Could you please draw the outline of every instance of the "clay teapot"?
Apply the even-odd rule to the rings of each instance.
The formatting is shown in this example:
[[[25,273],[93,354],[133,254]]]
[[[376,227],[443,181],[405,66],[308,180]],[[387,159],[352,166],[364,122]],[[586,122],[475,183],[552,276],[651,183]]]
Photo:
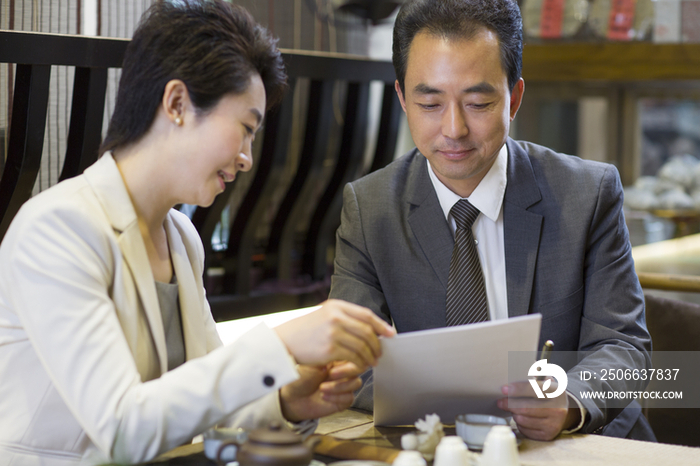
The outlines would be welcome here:
[[[321,439],[317,437],[310,437],[305,440],[300,435],[282,427],[279,422],[272,422],[267,428],[257,429],[248,433],[246,442],[232,440],[222,443],[217,454],[217,461],[221,466],[227,463],[221,459],[222,452],[231,445],[237,446],[236,460],[242,466],[308,466],[313,458],[313,448]]]

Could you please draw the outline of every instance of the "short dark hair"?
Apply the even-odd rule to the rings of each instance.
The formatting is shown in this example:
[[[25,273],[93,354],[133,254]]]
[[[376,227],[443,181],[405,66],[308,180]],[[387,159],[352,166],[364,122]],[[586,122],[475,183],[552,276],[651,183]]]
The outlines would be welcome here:
[[[501,52],[501,63],[507,76],[509,87],[511,92],[521,76],[523,39],[521,14],[516,0],[410,0],[401,7],[396,19],[393,35],[393,62],[396,74],[401,90],[405,93],[404,85],[408,56],[413,39],[421,31],[450,39],[455,38],[469,39],[477,33],[481,27],[485,27],[495,32],[498,38]]]
[[[246,92],[252,76],[256,73],[260,75],[265,89],[268,109],[280,101],[286,86],[286,74],[283,61],[275,39],[243,8],[221,0],[180,0],[155,2],[144,14],[125,53],[116,104],[100,154],[138,141],[150,128],[162,99],[166,83],[173,79],[180,79],[185,83],[192,101],[198,112],[205,113],[215,107],[222,97],[228,94],[241,94]]]

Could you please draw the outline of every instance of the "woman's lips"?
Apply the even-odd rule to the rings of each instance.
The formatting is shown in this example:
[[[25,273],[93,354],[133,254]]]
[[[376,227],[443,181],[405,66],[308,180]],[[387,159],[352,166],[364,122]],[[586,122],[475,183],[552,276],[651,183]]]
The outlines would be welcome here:
[[[230,174],[222,170],[219,170],[217,174],[218,174],[220,183],[222,190],[225,190],[225,183],[233,181],[235,179],[235,175]]]

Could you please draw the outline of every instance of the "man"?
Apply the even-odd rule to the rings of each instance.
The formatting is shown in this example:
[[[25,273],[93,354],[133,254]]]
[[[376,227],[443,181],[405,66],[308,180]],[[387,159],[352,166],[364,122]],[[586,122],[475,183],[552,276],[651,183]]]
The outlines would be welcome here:
[[[450,308],[454,293],[452,284],[470,274],[476,277],[470,287],[481,290],[483,319],[500,319],[532,313],[542,313],[541,340],[553,339],[557,350],[593,352],[585,367],[617,367],[648,367],[651,342],[645,325],[643,295],[636,276],[622,210],[622,187],[615,167],[563,155],[537,145],[510,140],[507,134],[523,98],[522,59],[522,21],[516,1],[509,0],[414,0],[402,5],[394,30],[393,60],[397,75],[396,88],[417,148],[381,170],[345,186],[342,223],[338,231],[335,268],[330,295],[369,307],[404,332],[455,324]],[[521,431],[530,438],[550,440],[562,432],[578,431],[644,439],[655,439],[636,401],[623,410],[604,401],[581,400],[571,395],[587,385],[569,378],[569,396],[560,398],[558,406],[536,399],[527,383],[504,386],[502,392],[512,398],[499,400],[499,407],[511,412]],[[453,258],[456,230],[474,236],[460,245],[475,243],[481,272],[465,274]],[[458,226],[453,208],[462,198],[478,209],[472,228]],[[602,385],[597,388],[629,389],[633,384]],[[371,383],[367,381],[358,402],[371,393]],[[623,356],[610,350],[623,350]]]

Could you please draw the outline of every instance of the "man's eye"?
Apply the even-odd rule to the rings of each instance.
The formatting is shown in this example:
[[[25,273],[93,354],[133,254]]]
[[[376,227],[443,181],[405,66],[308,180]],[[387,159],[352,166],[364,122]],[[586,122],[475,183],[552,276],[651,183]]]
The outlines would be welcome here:
[[[434,104],[420,103],[418,104],[421,108],[426,109],[434,109],[439,107],[439,104]]]

